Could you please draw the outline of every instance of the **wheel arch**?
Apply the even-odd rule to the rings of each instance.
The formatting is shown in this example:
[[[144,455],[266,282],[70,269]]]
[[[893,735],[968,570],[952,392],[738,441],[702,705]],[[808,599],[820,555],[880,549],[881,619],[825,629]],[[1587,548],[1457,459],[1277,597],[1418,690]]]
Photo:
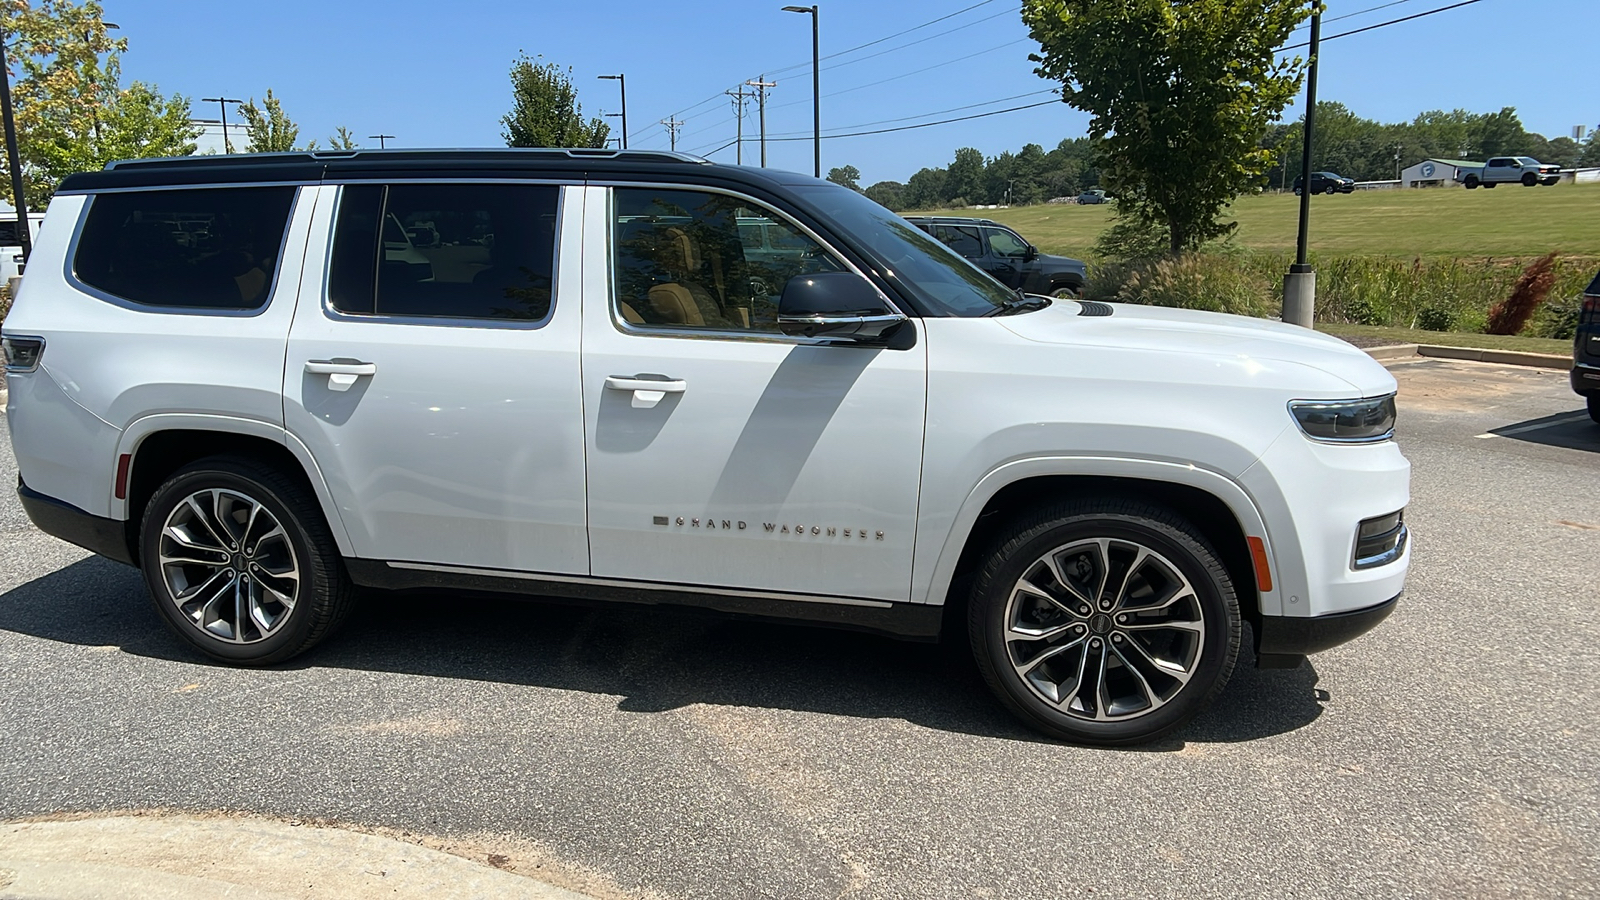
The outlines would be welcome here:
[[[231,454],[266,462],[299,481],[315,497],[342,556],[353,556],[344,525],[318,467],[304,446],[278,426],[252,420],[213,416],[155,415],[137,421],[124,432],[116,453],[130,457],[124,498],[111,498],[112,517],[124,520],[131,553],[137,550],[139,521],[145,504],[165,479],[184,465],[209,456]]]
[[[1192,522],[1212,544],[1236,586],[1242,614],[1254,624],[1261,615],[1282,615],[1280,568],[1264,521],[1250,496],[1237,484],[1220,474],[1194,466],[1156,461],[1089,458],[1073,460],[1027,460],[1002,466],[979,483],[969,495],[955,521],[932,574],[928,602],[958,604],[965,600],[960,589],[999,533],[1023,511],[1054,499],[1091,493],[1140,498],[1166,506]],[[1261,590],[1246,537],[1261,537],[1274,581],[1270,590]]]

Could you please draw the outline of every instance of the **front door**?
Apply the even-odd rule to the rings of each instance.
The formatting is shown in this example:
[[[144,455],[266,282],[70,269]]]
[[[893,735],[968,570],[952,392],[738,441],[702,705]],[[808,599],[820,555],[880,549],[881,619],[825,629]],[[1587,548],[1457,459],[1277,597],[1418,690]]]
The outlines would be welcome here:
[[[586,188],[584,236],[584,384],[592,571],[597,577],[847,598],[908,600],[924,425],[926,356],[923,343],[901,350],[786,338],[776,327],[776,304],[786,281],[797,275],[848,268],[841,259],[780,213],[747,199],[712,191],[636,187]],[[768,243],[789,252],[747,257],[737,224],[755,219],[784,234]]]
[[[579,352],[578,234],[558,242],[561,220],[582,218],[562,194],[581,200],[581,189],[518,183],[397,183],[324,187],[291,333],[283,386],[286,428],[310,450],[336,502],[357,557],[372,559],[583,575],[588,573]]]

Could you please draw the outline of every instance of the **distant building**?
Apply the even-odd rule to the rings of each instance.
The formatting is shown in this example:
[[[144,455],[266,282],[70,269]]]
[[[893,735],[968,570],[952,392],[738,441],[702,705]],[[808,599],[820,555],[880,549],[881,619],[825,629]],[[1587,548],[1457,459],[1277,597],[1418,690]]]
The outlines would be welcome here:
[[[1429,158],[1405,169],[1401,174],[1400,184],[1405,187],[1431,187],[1459,185],[1466,171],[1481,169],[1485,163],[1472,161]]]

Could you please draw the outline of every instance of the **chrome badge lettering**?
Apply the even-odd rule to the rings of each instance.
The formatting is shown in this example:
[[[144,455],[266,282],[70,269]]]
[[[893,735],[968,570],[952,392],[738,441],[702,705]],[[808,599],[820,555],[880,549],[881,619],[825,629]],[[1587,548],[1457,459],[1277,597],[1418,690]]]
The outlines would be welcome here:
[[[877,541],[886,541],[886,533],[881,530],[874,531],[864,528],[771,522],[761,522],[764,533],[776,535],[806,536],[868,540],[870,536]],[[652,520],[653,527],[679,527],[715,530],[747,530],[749,525],[745,520],[653,515]]]

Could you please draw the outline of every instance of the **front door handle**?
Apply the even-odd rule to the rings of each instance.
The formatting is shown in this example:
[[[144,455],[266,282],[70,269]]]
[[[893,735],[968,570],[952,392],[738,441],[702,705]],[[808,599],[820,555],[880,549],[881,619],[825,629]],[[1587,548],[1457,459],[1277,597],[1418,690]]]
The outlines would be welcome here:
[[[635,375],[633,376],[608,376],[605,380],[605,389],[632,393],[632,403],[633,407],[650,408],[655,406],[669,393],[682,393],[686,391],[686,381],[659,375]]]
[[[339,361],[312,360],[305,363],[305,372],[309,374],[324,374],[329,376],[328,387],[334,391],[348,391],[360,376],[374,376],[378,367],[372,363],[356,361],[345,362]]]

